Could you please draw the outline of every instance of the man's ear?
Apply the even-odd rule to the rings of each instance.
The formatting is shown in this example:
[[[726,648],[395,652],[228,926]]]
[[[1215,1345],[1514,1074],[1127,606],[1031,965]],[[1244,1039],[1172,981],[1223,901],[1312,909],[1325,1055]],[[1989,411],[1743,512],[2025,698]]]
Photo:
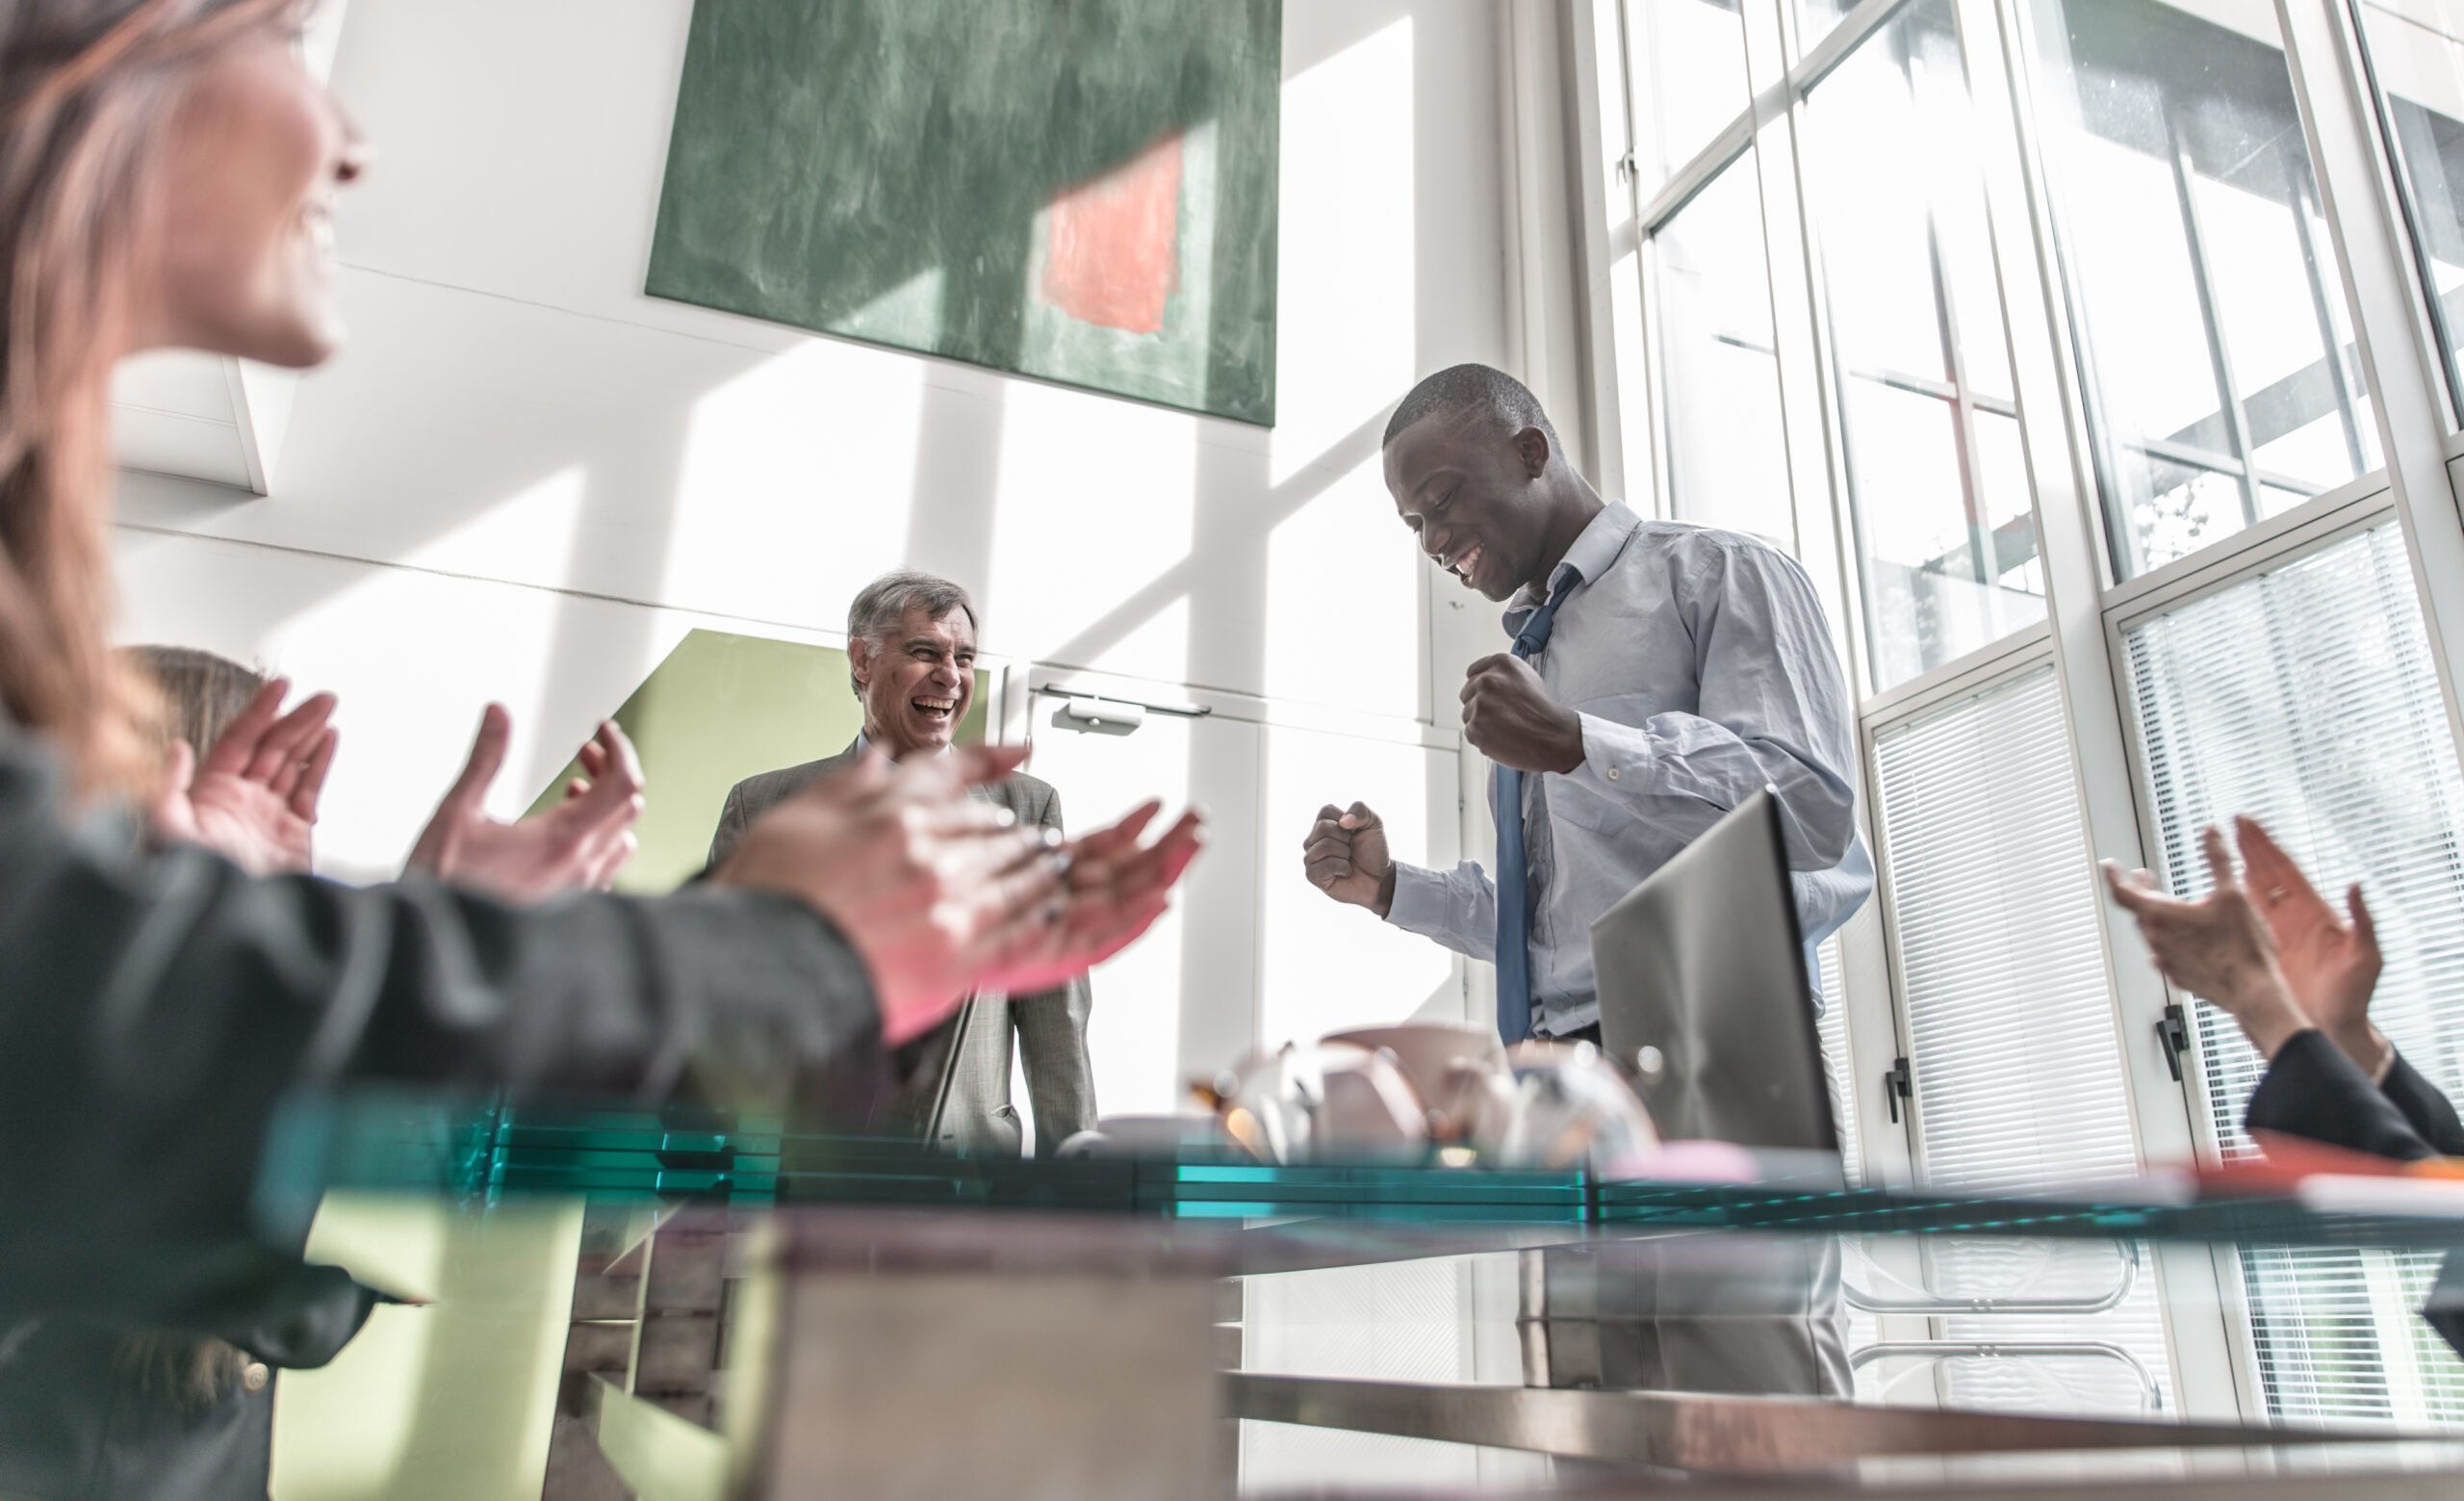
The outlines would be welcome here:
[[[1527,427],[1515,435],[1513,443],[1529,479],[1537,479],[1546,471],[1551,457],[1552,446],[1546,433],[1536,427]]]
[[[849,641],[848,650],[851,671],[860,690],[869,686],[872,643],[860,637]]]

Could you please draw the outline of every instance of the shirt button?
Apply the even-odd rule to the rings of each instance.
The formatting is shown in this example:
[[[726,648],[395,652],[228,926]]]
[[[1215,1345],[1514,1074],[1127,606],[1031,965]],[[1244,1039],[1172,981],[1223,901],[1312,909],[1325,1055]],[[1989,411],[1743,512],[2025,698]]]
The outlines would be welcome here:
[[[245,1390],[252,1393],[264,1390],[270,1381],[270,1372],[266,1364],[252,1360],[243,1369],[242,1383]]]
[[[1619,778],[1619,768],[1612,766],[1605,773],[1608,780],[1615,781]]]

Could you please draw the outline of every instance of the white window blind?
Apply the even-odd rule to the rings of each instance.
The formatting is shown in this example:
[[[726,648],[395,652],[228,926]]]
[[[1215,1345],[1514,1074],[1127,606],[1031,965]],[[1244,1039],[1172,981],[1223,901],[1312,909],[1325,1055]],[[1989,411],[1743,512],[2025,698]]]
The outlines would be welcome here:
[[[2266,823],[2334,902],[2354,879],[2363,880],[2387,958],[2372,1015],[2410,1061],[2451,1096],[2464,1086],[2464,865],[2458,865],[2464,792],[2400,531],[2389,522],[2132,627],[2125,635],[2165,874],[2173,893],[2195,896],[2210,885],[2197,842],[2202,826],[2246,812]],[[2245,1253],[2242,1263],[2260,1379],[2272,1413],[2287,1417],[2414,1421],[2464,1419],[2464,1370],[2414,1314],[2435,1258],[2374,1253]],[[2240,1120],[2263,1066],[2228,1017],[2196,1004],[2204,1105],[2228,1156],[2252,1151]]]
[[[1854,1064],[1848,1037],[1842,954],[1839,935],[1835,933],[1818,946],[1819,991],[1823,1007],[1818,1022],[1818,1034],[1839,1139],[1845,1177],[1852,1185],[1861,1181],[1861,1134],[1855,1113]]]
[[[1819,991],[1823,1006],[1818,1022],[1818,1033],[1841,1152],[1844,1178],[1852,1186],[1864,1182],[1861,1150],[1864,1134],[1856,1112],[1855,1065],[1848,1025],[1842,933],[1835,933],[1818,946]],[[1851,1354],[1878,1341],[1882,1335],[1877,1318],[1869,1312],[1852,1307],[1847,1309],[1845,1342]],[[1857,1372],[1856,1392],[1859,1401],[1886,1401],[1882,1367],[1867,1367]],[[1851,1255],[1846,1274],[1853,1283],[1862,1275],[1861,1264]]]
[[[1929,1183],[2034,1186],[2132,1175],[2139,1165],[2097,928],[2093,869],[2084,841],[2064,714],[2049,663],[1882,731],[1876,737],[1877,779],[1912,1076],[1918,1168]],[[2131,1298],[2100,1316],[1966,1316],[1942,1320],[1942,1336],[1954,1340],[2056,1342],[2079,1348],[2075,1358],[1954,1359],[1943,1364],[1944,1395],[1964,1403],[2060,1410],[2138,1410],[2146,1385],[2128,1361],[2090,1345],[2117,1346],[2143,1364],[2161,1394],[2167,1385],[2164,1333],[2151,1279],[2141,1279]],[[2098,1242],[1946,1242],[1930,1249],[1928,1278],[1936,1294],[2002,1300],[2093,1299],[2122,1277],[2120,1250]]]

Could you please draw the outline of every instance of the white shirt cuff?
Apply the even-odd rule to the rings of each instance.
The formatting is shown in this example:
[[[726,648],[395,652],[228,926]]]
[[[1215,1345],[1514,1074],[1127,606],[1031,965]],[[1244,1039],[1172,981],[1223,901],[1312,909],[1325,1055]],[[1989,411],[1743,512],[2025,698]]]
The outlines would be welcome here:
[[[1578,712],[1584,755],[1583,763],[1566,775],[1574,781],[1589,784],[1590,789],[1604,797],[1621,798],[1626,789],[1620,783],[1629,782],[1648,758],[1636,741],[1640,734],[1632,728],[1590,714]]]
[[[1444,928],[1450,916],[1449,897],[1446,882],[1438,873],[1402,862],[1395,862],[1395,890],[1386,919],[1390,924],[1425,936],[1432,936]]]

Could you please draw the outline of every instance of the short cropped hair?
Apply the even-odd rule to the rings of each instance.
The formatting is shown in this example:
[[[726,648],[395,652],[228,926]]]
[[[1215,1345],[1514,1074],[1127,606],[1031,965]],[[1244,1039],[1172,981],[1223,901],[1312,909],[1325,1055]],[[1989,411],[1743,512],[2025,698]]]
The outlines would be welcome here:
[[[156,749],[167,751],[171,740],[187,741],[201,758],[269,680],[262,674],[240,663],[206,651],[183,647],[147,645],[124,648],[125,657],[157,686],[163,700],[163,718],[156,727],[161,738]]]
[[[1392,445],[1400,434],[1428,417],[1481,409],[1500,421],[1509,435],[1535,427],[1548,438],[1553,453],[1561,449],[1558,437],[1537,399],[1523,383],[1507,374],[1483,364],[1470,363],[1450,367],[1422,379],[1399,403],[1386,427],[1380,447]]]
[[[880,577],[860,590],[850,607],[847,629],[850,645],[860,640],[877,650],[886,645],[891,633],[898,629],[910,609],[921,605],[932,619],[937,621],[954,608],[964,610],[971,629],[980,630],[973,602],[965,589],[954,582],[918,571],[898,570]],[[860,699],[863,685],[855,678],[851,668],[851,686]]]

